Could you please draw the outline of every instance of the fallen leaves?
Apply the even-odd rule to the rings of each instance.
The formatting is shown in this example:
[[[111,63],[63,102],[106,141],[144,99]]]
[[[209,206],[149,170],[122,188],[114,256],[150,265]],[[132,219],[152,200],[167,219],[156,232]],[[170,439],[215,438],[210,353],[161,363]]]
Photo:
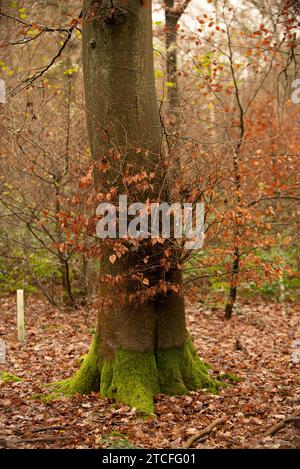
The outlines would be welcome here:
[[[23,346],[16,341],[15,298],[0,298],[1,317],[0,334],[6,345],[7,362],[1,365],[1,369],[22,378],[20,382],[0,382],[0,446],[5,447],[30,448],[102,448],[107,447],[178,448],[222,415],[227,422],[192,443],[194,448],[299,448],[299,430],[292,424],[283,426],[274,436],[264,436],[265,432],[280,421],[293,414],[300,402],[299,377],[299,365],[291,361],[293,345],[300,333],[299,308],[276,304],[239,304],[239,312],[230,322],[223,320],[223,311],[205,311],[197,304],[187,306],[189,329],[201,357],[212,365],[215,374],[230,373],[241,377],[242,381],[224,388],[218,395],[209,395],[202,391],[191,392],[186,396],[156,396],[156,416],[145,420],[137,416],[134,410],[99,398],[99,393],[94,392],[87,396],[66,397],[47,402],[37,398],[33,399],[34,394],[45,393],[44,384],[65,378],[71,375],[77,367],[77,359],[87,351],[92,338],[91,332],[97,312],[91,307],[87,317],[85,309],[79,308],[75,311],[59,311],[38,297],[28,297],[26,304],[26,324],[27,336]],[[238,338],[240,346],[238,350],[235,345]]]
[[[215,420],[205,428],[191,436],[183,446],[184,450],[190,448],[193,444],[195,442],[200,438],[203,437],[208,434],[216,427],[226,422],[226,417],[222,417]]]

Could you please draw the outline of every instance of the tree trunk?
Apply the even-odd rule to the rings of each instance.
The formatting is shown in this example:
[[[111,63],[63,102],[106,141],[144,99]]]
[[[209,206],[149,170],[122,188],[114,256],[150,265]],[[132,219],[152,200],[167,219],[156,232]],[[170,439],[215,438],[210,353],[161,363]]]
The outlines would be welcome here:
[[[239,270],[240,258],[240,251],[238,246],[236,246],[234,250],[234,258],[233,262],[231,278],[230,283],[230,289],[225,308],[225,318],[229,320],[232,316],[233,308],[234,307],[237,295],[237,287]]]
[[[182,11],[174,12],[175,0],[165,0],[164,4],[166,32],[165,33],[166,54],[167,82],[168,119],[169,123],[170,133],[168,140],[168,145],[169,153],[171,156],[172,165],[169,174],[169,185],[171,189],[172,198],[176,198],[178,191],[174,187],[174,180],[182,180],[180,154],[183,149],[180,146],[179,133],[181,124],[182,116],[179,97],[179,86],[177,72],[178,53],[177,46],[177,27]]]
[[[165,17],[166,31],[165,36],[166,48],[167,84],[169,111],[172,124],[180,124],[180,109],[177,70],[177,26],[181,13],[175,14],[172,9],[174,8],[174,0],[165,0]]]
[[[59,262],[60,271],[65,303],[74,308],[75,304],[74,298],[72,292],[70,277],[69,263],[62,253],[58,252]],[[60,181],[56,181],[55,188],[55,213],[59,214],[61,210],[60,195]],[[56,226],[56,230],[57,242],[61,241],[62,233],[58,218],[57,220]]]
[[[67,259],[66,259],[61,255],[59,259],[61,276],[62,276],[62,282],[64,293],[64,299],[66,304],[73,308],[75,307],[75,302],[72,291],[71,285],[70,274],[69,263]]]
[[[123,170],[120,165],[131,162],[148,171],[160,162],[161,154],[161,141],[162,137],[154,79],[151,4],[145,0],[130,0],[126,2],[115,0],[85,0],[83,12],[83,59],[87,121],[92,156],[95,161],[108,158],[110,148],[117,149],[122,156],[121,162],[110,159],[110,169],[104,176],[108,187],[116,183],[120,194],[123,189]],[[101,291],[102,301],[98,316],[95,337],[90,350],[76,374],[61,386],[66,393],[100,391],[101,397],[109,397],[134,407],[140,412],[148,414],[154,411],[153,398],[157,393],[179,394],[202,387],[216,390],[219,386],[210,377],[206,367],[199,359],[186,330],[184,304],[182,296],[174,290],[145,301],[129,302],[130,295],[138,288],[135,282],[129,281],[122,288],[122,302],[120,291],[102,282]],[[129,253],[112,265],[108,258],[112,251],[102,242],[104,255],[101,261],[101,273],[116,276],[136,263],[138,258],[145,255],[140,251]],[[158,174],[149,197],[157,197],[161,190],[161,179]],[[169,281],[177,285],[181,283],[181,273],[174,271],[169,274]],[[135,192],[131,196],[137,201],[144,201],[146,196]],[[95,172],[96,189],[100,187],[101,174]],[[136,147],[142,147],[143,151],[136,152]],[[166,192],[161,192],[166,202]],[[151,282],[159,273],[155,272]],[[154,253],[155,245],[150,252]]]

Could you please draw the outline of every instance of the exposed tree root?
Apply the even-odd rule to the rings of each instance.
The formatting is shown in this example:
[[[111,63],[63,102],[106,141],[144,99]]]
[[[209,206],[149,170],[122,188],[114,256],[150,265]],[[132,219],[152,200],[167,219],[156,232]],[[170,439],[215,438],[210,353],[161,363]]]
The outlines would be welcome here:
[[[209,425],[194,435],[192,435],[182,447],[186,449],[190,448],[195,441],[204,436],[209,434],[215,427],[220,425],[225,422],[226,422],[226,416],[215,420]]]
[[[265,432],[264,436],[269,436],[274,435],[284,427],[290,423],[295,423],[297,427],[298,426],[298,422],[300,422],[300,408],[296,408],[298,409],[290,416],[285,418],[281,421],[275,424],[271,427]]]

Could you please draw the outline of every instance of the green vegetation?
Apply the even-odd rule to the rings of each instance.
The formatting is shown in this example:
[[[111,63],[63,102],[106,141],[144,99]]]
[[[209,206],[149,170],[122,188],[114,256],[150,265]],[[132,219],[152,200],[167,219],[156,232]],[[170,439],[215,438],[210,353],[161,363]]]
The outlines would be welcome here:
[[[259,295],[267,299],[273,299],[277,301],[284,301],[295,302],[299,300],[300,296],[300,286],[299,267],[298,248],[294,245],[289,246],[281,246],[271,247],[267,249],[257,248],[251,252],[258,259],[258,263],[246,259],[244,270],[249,270],[255,272],[255,280],[245,280],[241,277],[239,292],[239,296],[249,298]],[[227,296],[229,289],[229,284],[226,274],[226,264],[230,262],[230,256],[219,260],[214,266],[205,266],[205,272],[207,279],[202,282],[201,286],[207,294],[205,301],[206,306],[212,309],[224,307],[223,300]],[[186,278],[196,277],[201,275],[201,269],[199,265],[207,260],[212,253],[208,246],[205,250],[195,253],[186,266]],[[283,275],[278,279],[273,280],[268,278],[266,271],[271,272],[279,268],[284,268]],[[215,292],[215,296],[210,294]]]
[[[223,383],[228,384],[226,383],[235,384],[239,382],[242,381],[242,378],[232,373],[226,372],[224,373],[220,373],[217,375],[217,379]]]
[[[70,378],[61,382],[53,383],[51,393],[47,398],[47,394],[44,399],[55,399],[60,395],[87,394],[92,391],[100,391],[101,397],[107,397],[118,403],[124,403],[135,408],[139,415],[154,415],[154,397],[161,392],[170,395],[186,394],[192,390],[203,389],[208,392],[215,393],[223,386],[222,382],[212,377],[209,371],[209,365],[202,362],[198,356],[190,338],[186,341],[182,347],[174,347],[170,349],[157,351],[154,355],[152,351],[146,352],[128,351],[119,349],[112,360],[100,361],[98,352],[99,348],[99,339],[95,336],[89,353],[85,355],[77,372]]]
[[[16,290],[20,288],[24,289],[28,293],[36,293],[38,290],[36,283],[33,279],[34,277],[42,284],[48,284],[54,281],[59,282],[61,278],[61,273],[55,260],[50,256],[48,251],[44,250],[40,250],[29,255],[27,260],[28,264],[24,263],[21,259],[23,258],[23,252],[15,250],[9,254],[12,259],[0,258],[0,292],[3,294],[15,293]],[[16,259],[20,259],[18,263]]]
[[[23,381],[23,379],[8,372],[0,371],[0,379],[4,382],[19,382]]]
[[[120,432],[116,431],[112,431],[112,432],[107,434],[101,435],[102,436],[95,441],[99,445],[107,447],[109,449],[131,449],[138,448],[135,446],[129,441],[128,436]]]

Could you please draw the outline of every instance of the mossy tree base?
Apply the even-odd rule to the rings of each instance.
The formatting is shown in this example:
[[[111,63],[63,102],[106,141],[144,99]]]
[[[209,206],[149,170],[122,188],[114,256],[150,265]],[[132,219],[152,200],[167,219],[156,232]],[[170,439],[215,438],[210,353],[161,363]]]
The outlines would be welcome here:
[[[154,352],[146,352],[128,351],[120,349],[116,354],[113,360],[105,360],[101,362],[98,355],[99,342],[95,339],[79,370],[70,378],[60,383],[56,383],[56,391],[65,394],[86,394],[92,391],[100,391],[101,397],[108,397],[119,403],[123,403],[135,408],[140,413],[149,415],[154,413],[154,397],[160,393],[172,395],[185,394],[191,390],[204,389],[215,394],[222,385],[219,381],[212,379],[209,374],[207,365],[202,362],[198,356],[190,339],[187,340],[183,346]]]
[[[203,389],[204,388],[213,393],[217,392],[222,384],[216,380],[212,379],[209,373],[209,366],[202,361],[199,357],[190,338],[180,347],[176,347],[165,350],[161,350],[156,353],[156,360],[158,372],[160,392],[171,395],[184,394],[191,390]]]

